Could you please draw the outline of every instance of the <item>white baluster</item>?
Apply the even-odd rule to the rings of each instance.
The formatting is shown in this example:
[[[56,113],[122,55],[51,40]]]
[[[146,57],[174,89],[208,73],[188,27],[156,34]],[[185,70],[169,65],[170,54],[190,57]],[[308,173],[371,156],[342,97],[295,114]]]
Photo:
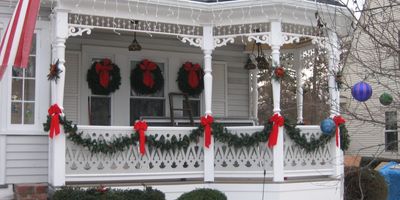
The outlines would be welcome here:
[[[296,91],[297,109],[297,123],[299,124],[303,123],[303,89],[302,76],[302,72],[303,66],[301,60],[301,55],[302,51],[300,50],[301,51],[296,51],[294,57],[294,63],[297,68],[296,71],[296,77],[297,87]]]

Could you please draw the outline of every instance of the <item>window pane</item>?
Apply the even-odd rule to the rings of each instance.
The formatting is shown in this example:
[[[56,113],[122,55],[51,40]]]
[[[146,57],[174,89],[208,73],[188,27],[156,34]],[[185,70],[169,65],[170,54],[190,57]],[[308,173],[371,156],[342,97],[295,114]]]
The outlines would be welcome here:
[[[35,100],[35,80],[33,80],[25,79],[24,92],[25,93],[24,96],[24,100],[33,101]]]
[[[386,130],[397,130],[397,112],[395,111],[388,111],[390,112],[385,112],[385,126]]]
[[[22,77],[23,75],[23,69],[21,68],[12,68],[12,76],[15,77]]]
[[[22,122],[22,103],[19,103],[13,102],[11,106],[11,123],[14,124],[21,124]]]
[[[36,54],[36,34],[33,34],[32,40],[32,44],[30,54]]]
[[[24,106],[24,124],[34,124],[34,114],[35,110],[34,103],[25,103]]]
[[[398,149],[398,133],[396,132],[386,132],[385,137],[386,150],[391,151],[397,151]]]
[[[91,97],[90,116],[90,125],[111,125],[111,98],[109,97]]]
[[[30,56],[29,59],[28,67],[29,68],[25,69],[25,76],[28,77],[35,77],[35,72],[36,60],[36,56]]]
[[[22,100],[22,92],[23,80],[21,79],[17,79],[13,78],[12,81],[12,90],[11,99],[14,100]]]
[[[200,115],[200,101],[198,100],[189,100],[193,116],[195,117],[199,117]],[[186,109],[187,109],[187,104],[185,100],[183,102],[183,108]],[[188,111],[183,111],[183,116],[189,116],[189,115]]]
[[[165,112],[164,104],[164,100],[154,99],[131,99],[130,102],[130,118],[131,124],[132,124],[141,117],[144,116],[164,116],[164,110]]]

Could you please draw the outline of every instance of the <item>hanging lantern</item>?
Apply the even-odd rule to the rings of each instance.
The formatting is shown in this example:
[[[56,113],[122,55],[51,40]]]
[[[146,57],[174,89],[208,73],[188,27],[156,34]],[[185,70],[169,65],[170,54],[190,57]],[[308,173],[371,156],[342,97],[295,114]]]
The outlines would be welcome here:
[[[269,64],[265,58],[264,56],[258,56],[256,59],[257,63],[258,63],[257,65],[258,69],[263,70],[268,69],[269,65]]]
[[[248,58],[246,65],[244,67],[245,69],[250,70],[256,69],[257,66],[252,62],[250,58]]]
[[[379,97],[379,99],[380,103],[385,106],[386,106],[390,105],[393,101],[393,97],[389,94],[385,92]]]
[[[320,127],[321,130],[323,134],[328,135],[329,135],[333,134],[336,128],[335,122],[330,118],[326,118],[328,119],[325,119],[321,122]]]
[[[140,51],[142,48],[140,44],[138,42],[136,38],[136,32],[134,32],[134,39],[130,45],[128,46],[128,50],[131,51]],[[138,21],[131,21],[132,24],[133,22],[134,30],[136,30],[136,27],[138,23]]]
[[[372,95],[372,88],[369,84],[362,81],[357,83],[356,83],[352,88],[351,92],[353,97],[357,100],[361,102],[367,101]]]

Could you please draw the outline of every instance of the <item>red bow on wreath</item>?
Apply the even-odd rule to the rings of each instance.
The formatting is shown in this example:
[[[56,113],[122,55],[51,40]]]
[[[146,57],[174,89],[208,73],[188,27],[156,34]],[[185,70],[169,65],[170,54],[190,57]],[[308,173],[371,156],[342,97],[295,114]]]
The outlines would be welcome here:
[[[51,106],[50,107],[48,110],[48,114],[51,118],[50,128],[49,132],[49,136],[52,140],[53,138],[53,137],[58,135],[60,132],[60,127],[59,116],[62,112],[60,108],[57,104],[55,104]]]
[[[110,59],[105,59],[101,62],[98,62],[96,65],[96,72],[99,74],[100,84],[103,88],[108,88],[109,83],[110,79],[109,72],[110,71],[114,68],[111,66],[111,62]]]
[[[268,121],[273,123],[272,130],[269,137],[268,142],[268,147],[271,148],[277,144],[278,135],[279,129],[280,126],[281,128],[284,124],[284,118],[278,114],[274,114]]]
[[[336,126],[335,137],[336,135],[336,146],[339,147],[339,127],[340,125],[345,123],[345,119],[343,118],[339,115],[338,116],[334,116],[333,121],[335,122]]]
[[[148,87],[151,88],[153,88],[154,84],[155,84],[154,79],[151,72],[155,70],[157,67],[157,65],[153,62],[150,61],[146,59],[145,60],[144,59],[140,65],[140,67],[143,72],[143,84]]]
[[[201,68],[202,67],[198,64],[194,64],[194,65],[190,62],[186,62],[184,65],[184,69],[189,73],[188,78],[188,82],[190,87],[194,89],[198,87],[199,83],[199,79],[198,72]]]
[[[205,143],[205,147],[209,148],[209,146],[211,143],[211,126],[214,120],[214,119],[211,115],[208,115],[201,117],[201,124],[204,128],[204,132],[205,136],[204,135],[205,140],[204,145]]]
[[[146,143],[145,131],[147,131],[148,126],[146,122],[147,121],[137,121],[134,125],[134,129],[139,132],[139,140],[140,150],[140,154],[143,155],[145,154],[145,141]]]

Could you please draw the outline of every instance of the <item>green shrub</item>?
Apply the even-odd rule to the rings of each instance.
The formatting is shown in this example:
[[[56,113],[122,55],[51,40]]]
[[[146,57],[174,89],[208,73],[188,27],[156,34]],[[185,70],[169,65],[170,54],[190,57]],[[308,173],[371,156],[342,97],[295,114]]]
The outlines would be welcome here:
[[[359,199],[368,200],[386,200],[388,191],[387,185],[383,176],[378,172],[374,170],[367,168],[345,168],[345,192],[344,196],[345,196],[344,200],[361,200]]]
[[[76,199],[83,200],[165,200],[165,195],[161,191],[147,187],[144,191],[136,189],[132,190],[110,189],[103,191],[101,191],[97,188],[84,189],[71,187],[65,187],[56,191],[53,196],[52,200],[78,200]]]
[[[186,193],[185,193],[178,198],[177,200],[227,200],[227,198],[224,193],[221,192],[217,190],[209,189],[197,189],[190,192]]]

